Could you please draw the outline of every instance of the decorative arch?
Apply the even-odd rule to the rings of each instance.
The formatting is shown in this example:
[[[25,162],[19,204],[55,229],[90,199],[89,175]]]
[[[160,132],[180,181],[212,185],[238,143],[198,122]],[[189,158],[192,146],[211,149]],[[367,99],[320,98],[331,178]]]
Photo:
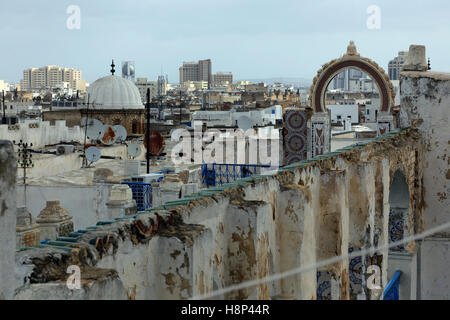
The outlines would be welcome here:
[[[395,92],[392,84],[386,72],[375,62],[370,59],[366,58],[360,56],[353,41],[351,41],[347,48],[347,52],[339,59],[335,59],[323,65],[321,69],[317,73],[310,88],[309,101],[314,113],[323,113],[327,111],[325,103],[325,97],[328,86],[332,79],[343,70],[350,67],[361,70],[371,76],[378,88],[380,95],[380,112],[390,113],[395,100]]]
[[[339,59],[335,59],[323,65],[316,75],[310,88],[309,100],[313,113],[308,123],[308,158],[319,156],[329,152],[331,148],[331,123],[330,118],[327,112],[325,100],[326,98],[326,91],[331,80],[339,73],[347,68],[353,68],[358,69],[368,74],[375,82],[378,88],[380,96],[380,111],[377,117],[377,136],[381,135],[393,130],[394,126],[393,117],[391,112],[395,99],[395,92],[392,84],[388,76],[385,72],[378,64],[371,60],[360,56],[353,41],[351,41],[347,48],[347,52]]]

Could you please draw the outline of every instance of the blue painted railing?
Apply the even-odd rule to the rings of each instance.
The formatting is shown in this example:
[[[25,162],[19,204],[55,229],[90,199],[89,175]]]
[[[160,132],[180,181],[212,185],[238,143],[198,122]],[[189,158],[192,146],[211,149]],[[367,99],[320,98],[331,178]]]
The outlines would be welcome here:
[[[127,184],[132,190],[133,199],[137,202],[136,203],[138,211],[143,211],[152,207],[152,187],[151,183],[137,182],[123,181],[122,184]]]
[[[208,187],[230,183],[239,179],[248,177],[255,174],[259,174],[261,168],[271,168],[270,165],[239,164],[216,164],[218,163],[208,164],[204,163],[201,170],[202,176],[202,183]]]
[[[398,270],[388,284],[385,289],[383,293],[383,300],[399,300],[399,289],[400,279],[402,272],[403,271]]]

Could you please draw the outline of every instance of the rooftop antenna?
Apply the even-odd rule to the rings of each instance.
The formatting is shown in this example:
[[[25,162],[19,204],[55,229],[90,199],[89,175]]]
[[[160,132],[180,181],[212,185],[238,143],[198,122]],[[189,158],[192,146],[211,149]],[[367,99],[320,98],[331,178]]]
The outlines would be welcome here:
[[[2,124],[6,124],[7,122],[6,116],[5,99],[5,93],[3,89],[2,91],[2,103],[3,113]]]
[[[85,133],[84,142],[83,151],[84,155],[82,167],[86,166],[87,165],[86,158],[86,151],[87,133],[87,127],[89,116],[89,108],[88,110],[89,104],[89,94],[87,94],[87,99],[86,114],[86,118]]]
[[[32,160],[32,155],[28,149],[28,147],[32,147],[33,145],[32,143],[28,144],[29,143],[25,143],[21,140],[16,144],[14,140],[13,139],[13,144],[17,145],[18,147],[18,160],[19,168],[23,168],[23,172],[24,194],[24,200],[25,206],[27,205],[26,192],[26,169],[34,167],[34,164]]]
[[[430,58],[428,58],[428,70],[431,70],[431,65]]]
[[[147,93],[146,112],[146,129],[145,133],[146,137],[146,164],[147,174],[151,173],[150,172],[150,88],[147,88]]]

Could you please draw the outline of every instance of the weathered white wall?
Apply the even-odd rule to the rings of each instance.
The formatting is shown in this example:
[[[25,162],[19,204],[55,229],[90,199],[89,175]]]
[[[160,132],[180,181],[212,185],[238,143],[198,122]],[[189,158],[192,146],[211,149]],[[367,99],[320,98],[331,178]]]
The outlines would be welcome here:
[[[116,269],[130,299],[184,299],[212,291],[212,278],[210,258],[212,253],[211,246],[213,242],[210,231],[197,227],[187,228],[182,231],[169,235],[152,237],[146,244],[137,244],[128,239],[120,241],[118,251],[114,254],[110,253],[98,262],[97,267]],[[151,213],[140,217],[141,221],[148,221],[149,216],[155,218]]]
[[[423,160],[424,196],[425,206],[425,227],[430,228],[450,221],[449,215],[450,211],[450,171],[449,167],[450,159],[450,73],[427,71],[429,72],[403,72],[401,80],[401,124],[406,127],[416,123],[418,129],[421,134],[424,151]]]
[[[14,274],[10,271],[14,270],[15,260],[15,256],[16,238],[15,234],[16,226],[16,207],[15,186],[16,172],[17,164],[13,148],[12,143],[8,141],[0,140],[0,300],[5,299],[11,299],[13,295],[14,285]]]
[[[94,225],[101,220],[108,220],[108,214],[106,204],[109,199],[109,194],[112,184],[97,184],[93,186],[66,186],[62,187],[58,186],[27,186],[27,207],[35,219],[46,206],[46,201],[59,200],[62,207],[66,209],[73,217],[74,229],[83,228]],[[24,187],[20,184],[17,188],[17,204],[24,204]]]
[[[11,141],[15,140],[17,143],[20,139],[28,143],[32,143],[34,148],[43,147],[47,145],[54,145],[63,142],[67,142],[76,141],[82,143],[84,140],[84,131],[79,126],[67,127],[65,120],[56,120],[54,126],[51,126],[49,121],[27,121],[13,126],[20,128],[17,130],[9,130],[7,125],[0,125],[0,139],[10,140]],[[35,128],[30,128],[28,124],[37,123],[39,127]]]
[[[420,299],[427,300],[450,300],[450,277],[449,273],[450,259],[450,242],[447,237],[431,237],[422,242],[419,276],[420,278]]]
[[[58,175],[62,173],[80,169],[83,164],[82,152],[74,152],[74,153],[62,155],[44,154],[33,154],[33,159],[34,167],[28,168],[26,174],[28,178],[50,177]],[[120,157],[123,159],[127,159],[127,147],[124,145],[115,145],[113,146],[100,148],[102,156],[109,156]],[[23,177],[23,169],[18,169],[18,176],[19,178]],[[94,168],[97,164],[93,164]]]
[[[426,71],[428,72],[403,72],[401,78],[401,101],[400,120],[402,126],[416,126],[421,134],[421,140],[423,151],[423,159],[422,163],[423,175],[424,204],[418,204],[424,209],[424,230],[450,222],[450,112],[450,73]],[[439,241],[425,239],[423,245],[420,274],[421,284],[421,299],[450,299],[450,278],[447,274],[450,257],[448,249],[450,242],[450,229],[439,235]]]
[[[348,299],[363,291],[350,293],[351,283],[349,261],[343,260],[333,265],[314,267],[315,263],[347,253],[351,247],[358,249],[385,243],[389,216],[389,193],[392,176],[398,164],[410,158],[413,163],[402,168],[413,195],[420,198],[420,189],[414,189],[414,174],[417,169],[414,165],[416,143],[414,134],[410,131],[405,131],[382,143],[373,143],[361,149],[354,149],[331,158],[311,163],[302,168],[285,168],[280,174],[256,177],[248,183],[225,190],[219,193],[194,200],[185,206],[174,207],[172,211],[160,210],[159,215],[164,216],[165,222],[146,239],[142,238],[132,220],[125,220],[85,233],[81,243],[89,243],[99,237],[104,239],[109,234],[117,239],[116,246],[91,261],[97,268],[116,270],[129,299],[185,299],[245,281],[253,280],[299,267],[313,266],[308,272],[215,297],[223,299],[263,299],[276,298],[299,299],[317,299],[323,284],[329,285],[331,299]],[[387,252],[382,252],[383,258],[377,262],[371,254],[372,263],[382,266],[383,286],[387,279]],[[150,218],[156,221],[156,213],[146,213],[138,216],[147,229],[150,225]],[[379,292],[367,292],[367,298],[377,299]],[[23,291],[22,296],[40,297]],[[317,271],[325,275],[317,281]],[[120,298],[123,290],[113,294]],[[362,278],[367,269],[361,269]],[[170,213],[173,221],[168,223]]]
[[[416,300],[417,298],[417,264],[417,255],[403,252],[391,252],[389,255],[388,279],[392,279],[397,270],[403,271],[400,278],[399,289],[399,300]]]

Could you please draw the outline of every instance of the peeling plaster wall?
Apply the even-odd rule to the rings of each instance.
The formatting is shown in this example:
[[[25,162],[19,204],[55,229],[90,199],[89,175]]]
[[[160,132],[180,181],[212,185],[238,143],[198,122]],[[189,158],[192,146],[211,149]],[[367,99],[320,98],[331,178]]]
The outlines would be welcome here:
[[[415,185],[423,185],[423,197],[424,203],[416,202],[416,207],[423,210],[423,228],[426,230],[450,221],[450,106],[450,73],[436,72],[426,71],[428,72],[402,72],[401,77],[401,99],[400,120],[402,126],[416,126],[421,135],[422,154],[418,154],[421,159],[421,173],[415,175]],[[418,298],[423,299],[449,299],[450,289],[450,279],[447,275],[450,258],[448,248],[450,244],[450,229],[438,235],[439,241],[434,241],[435,237],[423,240],[420,263],[421,267],[418,276],[421,289]],[[423,175],[423,180],[418,179]],[[407,174],[407,179],[411,179]]]
[[[15,300],[103,300],[126,300],[127,298],[126,292],[121,281],[117,278],[110,278],[99,281],[90,281],[86,283],[83,283],[80,290],[70,290],[64,282],[56,282],[41,284],[35,284],[31,285],[25,289],[19,290],[15,296]]]
[[[145,244],[136,244],[128,239],[119,243],[119,248],[116,253],[107,255],[100,260],[97,267],[116,270],[127,292],[128,299],[186,299],[193,296],[206,293],[212,291],[212,279],[211,264],[208,260],[211,254],[211,233],[206,230],[191,234],[193,238],[189,241],[183,241],[176,237],[153,237]]]
[[[14,282],[14,278],[11,274],[11,270],[14,270],[15,260],[15,255],[16,237],[15,233],[16,227],[16,208],[15,185],[17,165],[12,143],[10,141],[0,140],[0,300],[5,299],[11,299],[13,295]]]
[[[403,72],[401,80],[401,90],[402,98],[401,103],[402,125],[416,124],[422,137],[421,141],[424,149],[423,167],[425,214],[425,227],[430,228],[449,221],[450,205],[450,111],[450,73],[434,72]]]
[[[0,125],[0,138],[3,139],[17,142],[21,140],[28,143],[32,143],[34,148],[43,147],[47,145],[54,145],[63,142],[67,142],[76,141],[80,143],[84,142],[84,131],[80,126],[68,127],[67,128],[65,120],[57,120],[54,125],[50,125],[50,121],[29,121],[11,126],[5,125]],[[30,128],[30,123],[39,126]],[[19,130],[10,130],[10,127],[15,127]]]
[[[33,185],[27,186],[27,207],[35,219],[46,206],[46,201],[59,200],[62,207],[66,209],[73,217],[74,228],[78,229],[93,225],[98,221],[111,219],[106,204],[109,200],[109,196],[110,190],[113,184],[97,183],[92,186],[37,186]],[[17,203],[24,205],[24,188],[22,184],[17,187]]]
[[[132,218],[98,228],[83,235],[82,243],[87,243],[95,258],[86,263],[101,270],[115,270],[128,299],[185,299],[246,281],[253,280],[300,267],[306,267],[355,249],[365,248],[376,243],[381,244],[387,240],[389,215],[389,195],[392,173],[401,159],[416,158],[417,135],[414,130],[406,130],[382,141],[376,141],[363,147],[350,149],[337,155],[311,162],[304,166],[285,168],[275,175],[253,177],[230,188],[223,188],[213,194],[187,201],[185,205],[174,205],[158,212],[172,223],[162,222],[159,230],[150,231],[157,215],[151,212],[138,215],[137,219],[143,223],[144,232],[150,230],[148,235],[140,235]],[[333,265],[317,268],[283,279],[215,297],[222,299],[314,299],[326,297],[333,299],[350,299],[363,292],[365,269],[353,270],[351,261],[343,260]],[[387,279],[387,251],[363,260],[363,267],[376,263],[382,267],[383,284]],[[104,252],[94,248],[96,236],[106,239],[108,234],[117,240]],[[411,161],[403,170],[406,177],[414,177],[417,161]],[[359,292],[355,292],[354,281],[355,274],[362,279]],[[413,182],[412,196],[420,200],[421,192]],[[38,297],[24,291],[33,290],[34,284],[20,293],[24,297]],[[377,299],[380,292],[365,294],[369,299]],[[318,270],[323,276],[318,278]],[[123,293],[116,292],[118,298]]]

